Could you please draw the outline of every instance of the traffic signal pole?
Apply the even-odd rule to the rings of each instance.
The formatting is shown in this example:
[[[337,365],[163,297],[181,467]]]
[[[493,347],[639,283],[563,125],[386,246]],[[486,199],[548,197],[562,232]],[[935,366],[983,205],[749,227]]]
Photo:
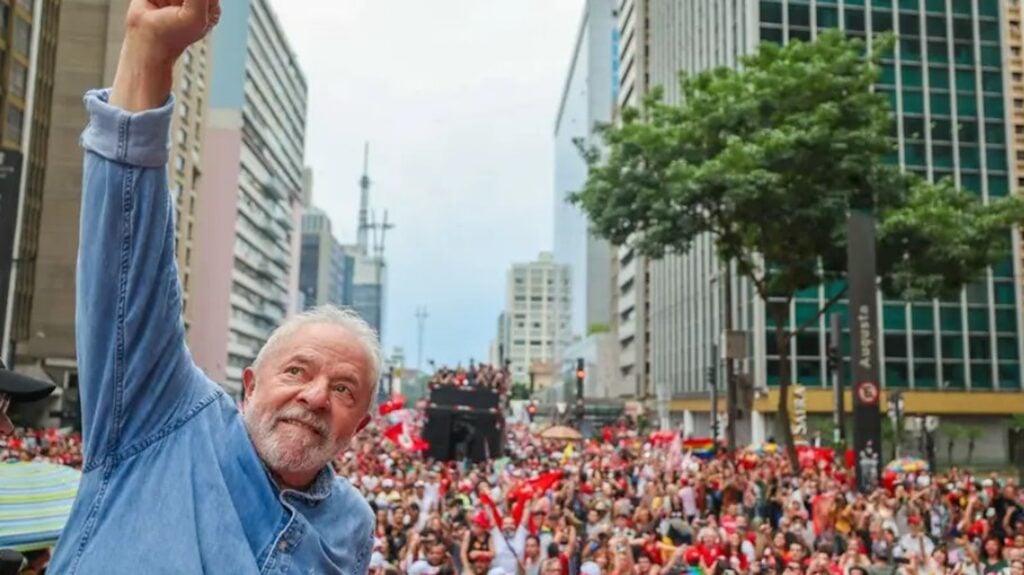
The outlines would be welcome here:
[[[576,416],[578,425],[582,426],[584,418],[584,389],[585,371],[584,358],[577,358],[576,379]]]

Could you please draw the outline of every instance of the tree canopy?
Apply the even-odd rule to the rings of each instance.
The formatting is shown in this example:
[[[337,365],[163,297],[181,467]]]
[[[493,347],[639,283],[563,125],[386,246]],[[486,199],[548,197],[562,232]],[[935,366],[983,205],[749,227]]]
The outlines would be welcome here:
[[[689,252],[700,235],[711,234],[719,258],[734,263],[740,274],[748,278],[762,299],[782,304],[768,307],[775,321],[782,364],[780,416],[787,416],[788,342],[801,328],[787,329],[788,305],[798,291],[846,277],[846,226],[849,210],[870,210],[878,225],[878,270],[882,287],[891,295],[910,299],[953,295],[1011,252],[1011,228],[1024,214],[1021,201],[1016,196],[986,203],[949,181],[930,183],[896,165],[897,144],[891,136],[893,117],[887,98],[872,89],[880,77],[881,62],[894,45],[891,37],[876,38],[870,51],[860,39],[849,39],[841,31],[827,31],[811,43],[763,44],[737,68],[716,68],[681,80],[681,103],[664,103],[661,89],[653,89],[640,108],[623,109],[619,123],[598,128],[605,146],[583,150],[590,171],[585,187],[570,198],[589,216],[594,232],[617,245],[629,245],[653,259]],[[791,443],[787,424],[782,435]]]

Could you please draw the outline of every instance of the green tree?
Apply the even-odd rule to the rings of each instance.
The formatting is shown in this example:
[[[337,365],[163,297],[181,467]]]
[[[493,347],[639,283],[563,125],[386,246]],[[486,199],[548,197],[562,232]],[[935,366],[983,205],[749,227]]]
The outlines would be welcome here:
[[[527,385],[521,382],[518,382],[513,384],[509,391],[509,395],[510,399],[521,400],[529,399],[529,389]]]
[[[964,434],[968,441],[967,450],[967,464],[968,466],[972,464],[973,456],[977,440],[982,438],[984,432],[982,428],[975,426],[967,426],[964,430]]]
[[[1017,430],[1024,430],[1024,414],[1013,414],[1011,417],[1011,428]]]
[[[965,435],[965,431],[962,425],[949,423],[951,424],[944,424],[941,429],[941,434],[947,439],[947,461],[950,466],[954,465],[953,454],[956,442],[962,439]]]
[[[845,294],[846,222],[850,209],[871,209],[878,222],[878,267],[883,287],[892,295],[913,298],[958,293],[962,286],[1010,252],[1010,228],[1023,212],[1017,198],[984,205],[947,181],[933,186],[893,165],[895,143],[890,139],[891,117],[887,99],[871,89],[880,75],[880,58],[891,49],[892,38],[880,38],[869,53],[862,42],[833,31],[821,34],[814,43],[764,44],[737,69],[718,68],[681,80],[682,105],[662,103],[660,90],[655,88],[639,109],[623,109],[620,125],[600,127],[605,147],[582,150],[591,170],[585,188],[570,198],[588,214],[596,233],[617,245],[629,245],[650,258],[689,252],[699,237],[710,235],[719,259],[734,266],[764,301],[779,356],[779,430],[794,465],[796,459],[789,422],[790,341],[817,317],[788,326],[789,308],[797,292],[825,283],[831,286],[831,300],[818,311],[818,317]]]

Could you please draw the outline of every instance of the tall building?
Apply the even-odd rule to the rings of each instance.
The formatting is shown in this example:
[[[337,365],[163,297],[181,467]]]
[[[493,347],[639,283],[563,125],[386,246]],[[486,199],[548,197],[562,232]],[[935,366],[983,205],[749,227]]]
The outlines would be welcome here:
[[[370,190],[372,182],[369,176],[369,144],[364,149],[364,172],[359,182],[360,192],[360,199],[357,228],[357,244],[345,248],[352,259],[353,275],[351,296],[348,303],[377,333],[383,344],[384,338],[385,302],[387,279],[387,262],[384,254],[386,235],[392,226],[386,219],[388,214],[384,211],[384,221],[376,221],[370,209]]]
[[[213,33],[214,67],[219,72],[211,81],[204,164],[208,167],[200,188],[196,240],[202,249],[196,254],[195,279],[204,288],[193,295],[195,317],[203,319],[191,329],[190,341],[196,363],[231,394],[241,394],[241,371],[251,363],[273,329],[298,307],[304,165],[307,95],[307,82],[278,20],[267,0],[252,0],[233,4]]]
[[[618,363],[623,386],[633,389],[636,396],[645,397],[651,393],[650,382],[650,273],[648,260],[626,245],[615,248],[612,255],[613,327],[619,343]],[[639,106],[650,86],[650,19],[648,14],[652,0],[620,0],[617,14],[620,41],[618,51],[619,67],[618,110]]]
[[[44,27],[40,46],[56,46],[56,57],[42,63],[36,85],[40,93],[52,92],[52,108],[38,108],[33,118],[33,148],[45,155],[45,161],[30,167],[30,177],[26,207],[38,201],[38,240],[34,255],[23,251],[21,256],[35,263],[24,267],[27,276],[19,276],[14,335],[18,368],[65,385],[74,385],[76,369],[74,330],[75,304],[75,273],[82,174],[82,152],[78,139],[88,120],[81,98],[87,90],[112,85],[123,37],[128,0],[65,0],[61,2],[45,2],[45,7],[60,9]],[[194,217],[196,190],[202,179],[201,159],[211,51],[207,40],[191,46],[175,68],[173,91],[178,105],[172,135],[169,181],[176,198],[177,234],[177,256],[183,285],[186,317],[192,316],[192,248],[195,238]],[[25,2],[19,2],[6,14],[15,16],[14,25],[23,30]],[[30,234],[32,216],[27,212],[22,233]],[[31,250],[31,238],[24,236],[24,249]]]
[[[58,28],[61,13],[59,0],[36,0],[32,2],[18,2],[13,7],[5,6],[1,29],[8,49],[2,52],[3,70],[10,70],[3,77],[3,88],[0,92],[0,104],[3,110],[3,150],[18,150],[23,154],[18,209],[9,216],[5,214],[5,225],[12,225],[17,236],[11,236],[12,244],[2,248],[6,253],[0,254],[6,266],[10,266],[11,281],[2,288],[7,299],[0,301],[0,312],[5,320],[2,350],[9,365],[16,365],[17,344],[28,339],[38,248],[51,114]],[[25,126],[25,117],[31,122]]]
[[[651,84],[671,84],[677,71],[695,72],[721,65],[735,65],[738,56],[753,50],[759,43],[813,39],[822,29],[840,27],[853,36],[868,38],[890,31],[899,39],[893,54],[886,59],[878,90],[889,98],[894,111],[893,137],[897,140],[899,166],[933,181],[948,176],[986,201],[1010,194],[1011,157],[1008,143],[1014,141],[1012,110],[1024,105],[1013,93],[1012,58],[1017,55],[1006,32],[1016,20],[1003,0],[906,0],[883,2],[764,0],[757,3],[662,3],[650,16],[660,26],[673,26],[672,34],[652,35]],[[977,459],[1006,460],[1005,416],[1024,411],[1021,370],[1020,293],[1020,242],[1015,240],[1015,254],[948,301],[893,301],[879,294],[881,383],[886,390],[903,390],[907,414],[930,415],[982,428]],[[680,399],[672,403],[676,411],[707,411],[707,387],[701,371],[719,334],[720,290],[711,282],[719,266],[706,243],[685,256],[657,265],[654,273],[655,337],[654,361],[654,379],[665,378]],[[743,368],[766,393],[754,403],[754,441],[772,432],[779,360],[762,303],[744,281],[734,282],[732,306],[738,327],[751,335],[750,357]],[[795,339],[791,367],[796,381],[807,387],[808,411],[826,413],[832,410],[825,352],[828,313]],[[801,292],[791,306],[790,323],[796,326],[810,319],[839,286],[829,285]],[[849,329],[844,326],[840,348],[844,358],[843,374],[849,382]],[[845,301],[832,310],[846,318]]]
[[[1013,98],[1012,116],[1013,136],[1010,142],[1011,157],[1014,158],[1014,172],[1017,178],[1014,192],[1020,194],[1024,188],[1024,56],[1022,52],[1024,48],[1024,38],[1021,27],[1024,16],[1024,7],[1019,0],[1004,0],[1006,15],[1004,28],[1007,41],[1007,60],[1009,76],[1008,90]]]
[[[309,309],[319,305],[330,304],[337,306],[351,306],[354,259],[334,237],[330,218],[318,208],[307,208],[302,220],[302,242],[300,276],[300,289],[303,299],[302,309]]]
[[[540,364],[558,367],[571,340],[571,273],[568,265],[556,263],[551,253],[541,253],[537,261],[513,265],[507,274],[506,305],[499,323],[498,339],[505,359],[509,361],[512,377],[515,382],[528,382],[531,367]]]
[[[568,202],[567,196],[582,189],[587,180],[587,166],[578,146],[593,147],[601,143],[595,132],[597,125],[611,122],[618,92],[618,39],[619,33],[614,0],[588,0],[585,5],[555,123],[554,255],[557,262],[569,265],[572,273],[573,335],[584,337],[596,326],[608,326],[611,322],[611,252],[609,244],[591,234],[587,219],[580,209]]]

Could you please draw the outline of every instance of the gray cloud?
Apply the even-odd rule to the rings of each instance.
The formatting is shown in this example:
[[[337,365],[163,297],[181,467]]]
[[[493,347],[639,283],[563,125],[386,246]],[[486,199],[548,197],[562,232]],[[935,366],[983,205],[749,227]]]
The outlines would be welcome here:
[[[349,0],[309,0],[273,3],[311,85],[306,162],[315,168],[314,202],[331,214],[340,241],[354,241],[363,140],[371,142],[372,205],[378,210],[386,208],[398,227],[390,233],[387,244],[391,280],[385,344],[404,347],[411,362],[416,358],[416,306],[425,305],[430,309],[424,355],[446,363],[485,357],[504,298],[505,271],[512,261],[528,261],[552,244],[553,125],[582,5],[582,0]]]

